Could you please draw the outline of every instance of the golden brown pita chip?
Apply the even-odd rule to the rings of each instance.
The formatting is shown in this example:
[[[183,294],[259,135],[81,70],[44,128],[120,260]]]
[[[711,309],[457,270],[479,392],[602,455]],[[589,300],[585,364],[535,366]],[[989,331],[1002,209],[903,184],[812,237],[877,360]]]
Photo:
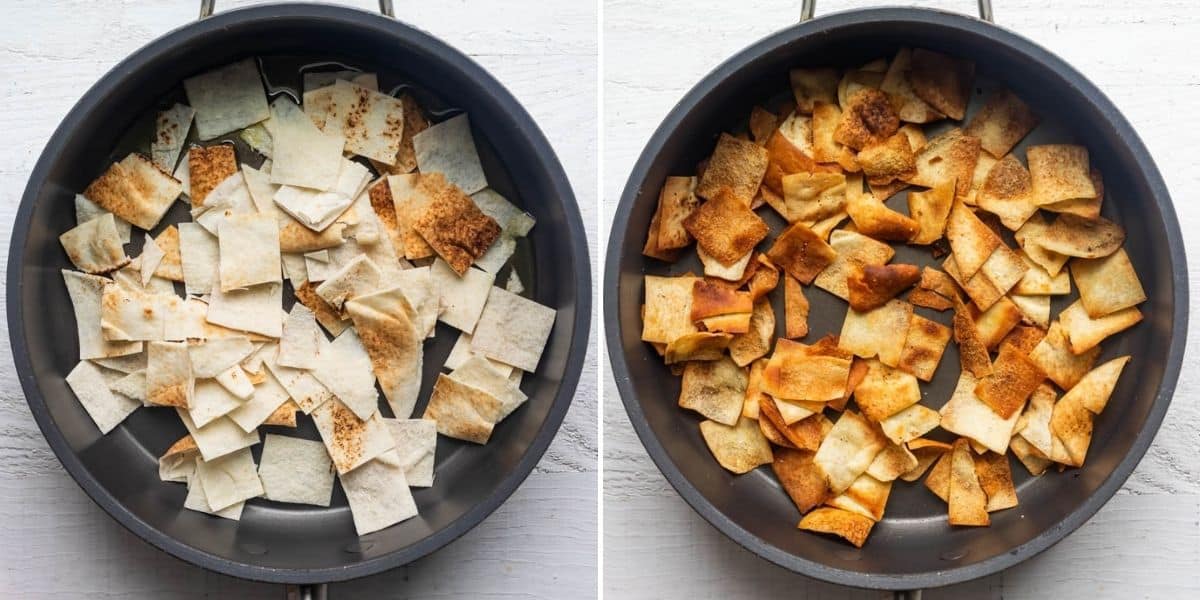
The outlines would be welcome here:
[[[742,418],[737,420],[736,425],[731,426],[707,420],[700,423],[700,430],[703,438],[719,464],[726,469],[736,474],[743,474],[759,466],[773,462],[773,455],[770,445],[759,429],[758,425],[754,420]]]
[[[823,102],[816,102],[812,112],[813,157],[816,162],[823,163],[840,163],[845,155],[850,154],[852,157],[852,151],[834,139],[834,133],[842,116],[842,111],[836,104]]]
[[[1013,93],[1005,88],[992,93],[979,111],[964,128],[965,133],[979,138],[983,149],[996,158],[1000,158],[1009,153],[1016,144],[1038,125],[1039,119],[1032,109]]]
[[[1041,246],[1039,242],[1043,237],[1049,226],[1040,214],[1035,214],[1013,235],[1029,259],[1046,270],[1049,275],[1056,276],[1069,259],[1066,255],[1051,251]]]
[[[952,277],[945,272],[927,266],[922,269],[921,279],[917,284],[919,288],[931,291],[949,300],[959,298],[958,289],[958,285]]]
[[[946,235],[953,253],[959,281],[969,281],[981,268],[997,248],[1003,245],[1002,241],[971,209],[961,202],[955,202],[948,218],[946,229]]]
[[[683,225],[683,221],[699,206],[699,201],[695,194],[697,179],[693,177],[667,177],[659,196],[659,202],[656,215],[659,219],[659,226],[657,232],[657,247],[662,250],[672,250],[686,247],[692,242],[692,238]]]
[[[961,438],[955,442],[950,455],[950,483],[948,497],[950,525],[985,526],[990,524],[987,512],[988,499],[976,473],[975,458],[970,449],[967,440]]]
[[[905,342],[898,366],[902,370],[926,382],[931,381],[952,334],[951,329],[940,323],[925,318],[915,313],[911,317]]]
[[[861,312],[868,311],[883,305],[919,280],[921,275],[917,266],[904,264],[871,265],[852,265],[847,275],[848,299],[851,308]]]
[[[801,338],[806,336],[809,330],[807,321],[809,312],[809,303],[803,292],[803,288],[799,281],[789,275],[784,275],[785,281],[784,293],[785,313],[785,338]]]
[[[1064,144],[1030,146],[1025,152],[1032,180],[1034,200],[1038,205],[1046,205],[1067,200],[1096,198],[1097,192],[1090,176],[1088,149],[1084,146]]]
[[[1045,455],[1031,445],[1023,438],[1018,436],[1013,438],[1009,445],[1013,453],[1033,476],[1039,476],[1045,472],[1052,463]]]
[[[648,257],[657,259],[666,262],[675,262],[681,253],[680,250],[670,250],[664,249],[659,246],[659,234],[661,226],[661,216],[658,210],[652,216],[648,229],[646,242],[643,247],[642,254]]]
[[[940,414],[936,411],[919,404],[914,404],[879,422],[882,432],[895,444],[902,444],[918,438],[937,427],[940,422]]]
[[[863,358],[878,357],[884,365],[895,367],[899,364],[913,311],[912,305],[900,300],[893,299],[880,308],[861,313],[852,309],[848,310],[839,336],[838,347]]]
[[[899,128],[900,121],[886,93],[874,88],[863,88],[849,96],[847,105],[843,106],[841,118],[834,131],[834,140],[849,147],[860,150],[870,145],[883,142],[896,133]]]
[[[938,294],[929,290],[921,288],[917,288],[910,293],[907,299],[911,304],[940,311],[944,311],[954,307],[953,302]]]
[[[955,255],[951,254],[943,263],[943,271],[960,285],[974,304],[982,310],[988,309],[1004,296],[984,273],[980,272],[968,279],[963,279],[958,269]]]
[[[1018,308],[1022,314],[1024,322],[1042,328],[1048,328],[1050,324],[1051,300],[1050,296],[1012,294],[1008,297]]]
[[[1004,453],[1015,429],[1016,423],[1020,416],[1020,411],[1016,412],[1006,419],[1002,418],[976,396],[974,391],[979,381],[969,371],[963,371],[951,398],[941,409],[941,427],[946,430],[968,438],[994,452]]]
[[[744,206],[749,206],[757,191],[766,171],[768,162],[768,151],[757,144],[722,133],[706,168],[698,183],[695,194],[712,201],[722,187],[728,189],[734,199]]]
[[[921,393],[917,380],[913,375],[887,366],[876,360],[867,360],[868,372],[855,389],[854,399],[865,417],[878,423],[920,401]]]
[[[77,268],[89,274],[107,273],[118,269],[130,263],[130,258],[125,254],[122,240],[116,227],[114,217],[110,214],[104,214],[91,220],[83,222],[59,236],[59,241],[73,265]],[[146,256],[141,256],[139,262],[147,260]]]
[[[1102,175],[1098,169],[1092,167],[1089,174],[1097,195],[1093,198],[1079,198],[1059,201],[1041,206],[1045,211],[1074,214],[1085,219],[1095,219],[1099,217],[1104,197],[1104,187]]]
[[[805,122],[791,117],[768,141],[765,148],[768,154],[768,161],[765,175],[762,180],[762,186],[782,197],[783,191],[782,180],[785,175],[803,172],[836,171],[837,166],[830,166],[818,165],[805,151],[799,144],[806,144],[808,138],[800,139],[794,135],[790,137],[786,134],[785,129],[789,122],[803,124]]]
[[[927,488],[945,502],[949,501],[950,479],[950,473],[953,451],[944,451],[936,461],[932,469],[930,469],[924,483]]]
[[[733,361],[740,366],[745,366],[765,355],[770,351],[773,341],[776,321],[774,311],[770,302],[764,299],[755,303],[750,320],[749,332],[734,336],[728,347]]]
[[[771,445],[782,448],[788,448],[795,449],[791,442],[784,435],[773,423],[769,418],[762,413],[762,407],[766,402],[770,402],[769,397],[760,401],[759,410],[759,415],[757,423],[761,434]]]
[[[889,444],[875,458],[865,475],[880,482],[892,482],[901,475],[918,466],[918,459],[903,444]],[[846,492],[847,496],[854,490],[855,484]]]
[[[1132,357],[1126,355],[1111,360],[1095,368],[1088,373],[1064,395],[1063,400],[1069,397],[1073,400],[1077,399],[1086,408],[1093,413],[1099,414],[1104,410],[1121,374]]]
[[[693,410],[716,422],[732,426],[736,425],[741,412],[748,381],[746,370],[738,366],[727,356],[715,361],[696,361],[687,363],[684,370],[678,403],[680,407]]]
[[[130,153],[124,159],[109,166],[107,170],[88,185],[82,195],[93,202],[121,219],[148,231],[154,228],[182,191],[182,184],[168,174],[154,166],[150,159],[138,153]]]
[[[710,282],[704,279],[696,279],[693,284],[690,308],[690,317],[693,322],[716,316],[742,313],[749,314],[753,309],[753,303],[748,292],[736,291],[722,285]]]
[[[868,265],[884,265],[895,255],[895,250],[889,245],[856,232],[843,230],[835,230],[831,235],[830,246],[836,253],[836,258],[813,280],[817,286],[843,299],[849,299],[849,291],[847,280],[851,269],[856,266],[860,267]]]
[[[975,374],[978,378],[985,375],[992,369],[987,347],[981,338],[974,319],[965,305],[960,301],[956,301],[953,323],[954,339],[959,344],[960,360],[963,371]]]
[[[783,339],[778,341],[773,354],[764,371],[763,390],[774,397],[786,400],[801,400],[822,402],[840,398],[844,392],[851,365],[849,358],[812,353],[802,344]]]
[[[848,69],[844,71],[838,85],[837,95],[839,105],[844,109],[848,108],[851,102],[851,98],[860,91],[867,89],[878,89],[881,85],[886,67],[886,61],[866,65],[872,68]],[[881,69],[873,68],[877,66]]]
[[[1011,346],[1005,346],[1000,352],[993,364],[991,371],[985,376],[979,379],[974,391],[976,396],[1002,418],[1006,419],[1022,409],[1027,399],[1047,376],[1028,356]]]
[[[801,172],[785,175],[781,181],[783,189],[782,203],[773,202],[772,206],[789,222],[801,221],[810,226],[819,221],[844,212],[846,201],[846,178],[842,173],[824,172]]]
[[[806,513],[824,502],[829,496],[829,490],[824,474],[813,462],[815,453],[810,451],[782,448],[774,450],[774,459],[772,463],[772,469],[784,490],[802,513]]]
[[[894,181],[885,185],[867,185],[872,196],[881,201],[886,201],[899,192],[909,187],[909,183],[902,181]]]
[[[936,110],[919,97],[913,89],[909,80],[909,73],[912,67],[912,50],[908,48],[901,48],[891,62],[881,83],[880,88],[889,94],[901,120],[910,123],[927,123],[941,119],[946,117]]]
[[[907,181],[912,184],[932,188],[951,181],[955,182],[956,197],[965,197],[970,190],[973,176],[980,157],[980,143],[977,138],[965,134],[956,127],[930,140],[924,149],[917,154],[916,161],[917,174]]]
[[[693,288],[697,278],[692,276],[666,277],[647,275],[645,279],[645,297],[646,301],[643,322],[642,341],[667,344],[681,336],[699,331],[690,319]]]
[[[920,224],[910,218],[887,207],[883,202],[868,194],[848,192],[847,197],[846,210],[860,233],[879,240],[896,241],[907,241],[920,232]],[[847,184],[849,188],[855,184]]]
[[[237,172],[238,167],[233,144],[220,143],[212,146],[194,146],[190,148],[185,157],[188,163],[190,188],[188,192],[192,207],[201,206],[209,193],[219,184],[227,178]]]
[[[1087,409],[1082,395],[1070,397],[1064,395],[1054,406],[1053,413],[1050,420],[1050,427],[1056,439],[1061,442],[1066,457],[1051,457],[1055,459],[1064,458],[1064,464],[1077,467],[1084,465],[1093,432],[1095,414]]]
[[[837,90],[840,77],[837,68],[797,68],[789,71],[789,77],[796,105],[797,111],[806,114],[813,113],[818,102],[834,104],[837,100]]]
[[[296,413],[300,410],[299,407],[293,400],[289,399],[282,404],[277,408],[263,421],[262,425],[280,426],[294,428],[297,426],[297,418]]]
[[[1099,345],[1079,355],[1071,352],[1064,328],[1060,322],[1054,321],[1046,335],[1030,353],[1030,359],[1046,373],[1047,377],[1064,389],[1070,389],[1090,370],[1100,353]]]
[[[1076,259],[1071,262],[1070,270],[1079,290],[1080,300],[1090,318],[1098,318],[1139,304],[1147,299],[1140,281],[1126,252],[1119,248],[1116,252],[1106,257],[1095,259]]]
[[[760,397],[759,415],[760,426],[765,436],[769,440],[778,445],[804,450],[815,451],[826,433],[832,428],[832,423],[819,414],[812,414],[790,426],[780,409],[787,403],[778,403],[768,396]],[[765,427],[765,423],[769,423],[771,427]]]
[[[733,338],[733,334],[724,333],[698,332],[684,335],[667,344],[664,353],[664,362],[669,365],[691,361],[712,361],[720,359]]]
[[[994,164],[975,198],[977,206],[982,209],[998,216],[1005,227],[1014,231],[1018,230],[1038,209],[1033,196],[1032,180],[1028,171],[1014,156],[1008,154]]]
[[[768,362],[764,357],[753,362],[750,367],[747,386],[743,401],[742,416],[751,419],[759,419],[759,404],[760,400],[767,397],[762,389],[763,383],[763,373]]]
[[[1000,244],[980,268],[979,273],[983,274],[996,290],[1003,294],[1013,288],[1024,276],[1028,267],[1021,255],[1012,250],[1005,245]]]
[[[1082,218],[1072,214],[1060,214],[1034,241],[1044,249],[1064,255],[1085,258],[1099,258],[1113,254],[1124,243],[1125,231],[1118,225],[1101,217],[1093,220]]]
[[[861,548],[865,542],[875,521],[859,514],[837,508],[827,507],[821,507],[813,510],[804,516],[798,525],[800,529],[835,535],[844,539],[856,547]]]
[[[936,110],[955,120],[963,120],[970,95],[970,90],[974,76],[974,63],[919,48],[912,51],[911,64],[908,76],[910,85],[917,96]]]
[[[915,155],[907,134],[902,131],[898,131],[886,140],[866,146],[857,154],[856,159],[868,181],[876,185],[886,185],[897,179],[907,180],[916,174]]]
[[[418,233],[457,274],[463,276],[472,263],[487,251],[500,235],[500,227],[495,220],[483,213],[461,189],[452,185],[441,189],[431,200],[422,213],[412,223],[412,229]]]
[[[828,500],[827,505],[842,509],[877,521],[882,519],[892,485],[891,481],[884,482],[867,474],[863,474],[843,493]]]
[[[716,191],[683,221],[684,228],[693,236],[704,251],[725,265],[730,265],[747,255],[769,232],[768,226],[748,206],[748,202],[744,205],[728,189]]]
[[[749,119],[749,128],[751,136],[754,142],[763,146],[770,137],[780,125],[780,119],[777,115],[760,106],[755,105],[752,110]]]
[[[991,512],[1017,506],[1018,501],[1007,456],[991,452],[986,452],[974,458],[977,479],[987,498],[986,511]]]
[[[839,253],[803,223],[798,222],[791,225],[778,236],[770,249],[766,253],[768,258],[792,277],[804,283],[811,283],[815,277],[834,261]]]
[[[758,254],[752,262],[756,266],[746,283],[747,290],[754,301],[758,301],[777,287],[780,277],[779,269],[764,255]]]
[[[817,450],[824,438],[832,428],[833,424],[821,411],[820,406],[813,406],[817,411],[808,416],[793,422],[786,427],[786,436],[798,449]],[[775,402],[786,422],[788,418],[784,410],[790,408],[799,408],[794,404],[777,400]]]
[[[1066,272],[1061,271],[1053,277],[1042,267],[1029,258],[1023,251],[1019,253],[1028,268],[1022,278],[1011,290],[1012,294],[1033,295],[1064,295],[1069,294],[1071,289],[1070,277]]]
[[[911,191],[908,196],[908,204],[911,217],[919,225],[919,230],[908,242],[924,245],[930,244],[942,238],[945,232],[948,218],[953,205],[955,185],[954,180],[948,180],[931,189],[923,191]]]
[[[878,428],[874,426],[852,411],[845,411],[825,437],[813,460],[827,475],[832,493],[839,494],[846,490],[868,468],[875,457],[889,442]]]
[[[972,309],[972,316],[980,340],[988,350],[996,349],[1010,331],[1022,321],[1022,314],[1017,305],[1006,297],[1002,298],[985,311],[981,313],[976,310]]]
[[[334,336],[338,336],[350,323],[349,319],[341,316],[338,311],[316,293],[316,287],[311,281],[306,281],[301,285],[295,288],[296,299],[307,308],[312,311],[321,325]]]
[[[1000,347],[1011,346],[1015,349],[1027,355],[1029,355],[1044,338],[1046,335],[1046,331],[1038,327],[1022,325],[1014,328],[1001,342]]]
[[[1097,346],[1106,338],[1131,327],[1142,320],[1143,314],[1134,306],[1094,319],[1089,317],[1081,302],[1077,301],[1062,311],[1059,316],[1071,352],[1077,355],[1082,354]]]
[[[932,464],[948,452],[952,446],[941,442],[923,439],[916,439],[908,444],[908,449],[917,460],[917,466],[900,475],[900,479],[907,482],[912,482],[922,477]]]

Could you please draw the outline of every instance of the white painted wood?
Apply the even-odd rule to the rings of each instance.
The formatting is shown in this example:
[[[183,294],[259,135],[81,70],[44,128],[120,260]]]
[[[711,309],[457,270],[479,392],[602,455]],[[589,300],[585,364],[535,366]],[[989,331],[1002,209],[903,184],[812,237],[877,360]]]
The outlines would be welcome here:
[[[136,539],[95,507],[65,474],[44,441],[26,407],[5,342],[0,363],[0,589],[6,597],[217,598],[278,598],[281,588],[248,583],[205,572],[175,560]],[[598,382],[594,349],[589,355],[576,397],[558,436],[534,472],[508,503],[472,532],[418,564],[360,581],[332,586],[333,597],[480,598],[583,598],[595,596]],[[0,27],[0,125],[5,141],[0,147],[0,229],[6,254],[13,218],[28,175],[49,136],[72,105],[98,77],[139,46],[197,17],[199,0],[142,2],[131,0],[6,1]],[[400,18],[464,50],[493,74],[526,106],[554,147],[573,184],[588,233],[594,270],[596,263],[597,61],[597,6],[589,2],[565,3],[548,12],[538,0],[512,0],[504,2],[396,3]],[[217,0],[217,11],[257,2]],[[343,2],[374,11],[375,0],[349,0]],[[7,255],[0,257],[0,271],[6,268]]]
[[[1185,368],[1170,410],[1152,448],[1118,496],[1086,526],[1044,554],[1007,573],[927,594],[926,598],[1126,598],[1190,597],[1200,594],[1200,535],[1197,531],[1200,472],[1195,431],[1200,430],[1200,372]],[[1101,2],[1094,0],[993,0],[997,22],[1057,52],[1103,89],[1131,121],[1151,151],[1172,192],[1183,232],[1200,230],[1200,208],[1190,196],[1200,183],[1200,169],[1190,148],[1200,128],[1200,75],[1195,68],[1195,41],[1200,35],[1200,11],[1184,0],[1148,2]],[[758,559],[711,528],[684,504],[651,462],[629,424],[607,367],[602,370],[605,388],[604,437],[604,586],[609,598],[877,598],[881,596],[809,581]],[[654,0],[605,0],[604,22],[602,244],[606,243],[613,212],[630,169],[652,132],[683,94],[705,74],[735,52],[798,18],[800,0],[693,0],[685,3]],[[1200,287],[1200,237],[1185,235],[1193,291]],[[817,14],[895,2],[821,0]],[[975,0],[899,2],[968,13],[975,10]],[[1195,364],[1200,336],[1193,326],[1184,365]],[[1200,306],[1193,292],[1192,307]]]

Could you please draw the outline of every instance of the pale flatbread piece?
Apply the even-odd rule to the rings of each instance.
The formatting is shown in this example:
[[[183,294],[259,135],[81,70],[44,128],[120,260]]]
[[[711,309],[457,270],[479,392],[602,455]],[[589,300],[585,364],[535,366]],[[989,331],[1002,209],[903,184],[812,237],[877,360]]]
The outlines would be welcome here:
[[[509,380],[510,370],[499,370],[494,368],[495,363],[481,355],[476,354],[466,360],[448,376],[458,382],[478,389],[488,393],[500,400],[502,404],[498,420],[502,420],[527,400],[527,396]]]
[[[377,412],[378,396],[375,390],[376,377],[372,367],[371,359],[355,329],[351,328],[346,330],[331,342],[319,339],[319,366],[310,373],[356,414],[361,421],[367,419]]]
[[[340,479],[347,498],[358,535],[364,535],[390,526],[416,516],[418,511],[405,476],[405,468],[393,453],[388,453],[351,472],[340,474]]]
[[[483,357],[493,369],[509,376],[515,371],[512,366],[497,362],[475,353],[471,346],[471,334],[460,333],[443,366],[443,367],[452,371],[462,366],[462,364],[472,357],[477,356]]]
[[[405,477],[410,487],[432,487],[434,480],[435,455],[437,436],[436,423],[429,419],[384,419],[396,443],[395,451],[398,459],[405,471]]]
[[[188,409],[188,413],[196,427],[203,427],[213,421],[226,415],[241,405],[243,400],[232,394],[220,384],[214,380],[198,380],[195,386],[192,402],[192,406]]]
[[[255,58],[248,58],[184,80],[183,84],[191,107],[195,109],[195,126],[199,140],[210,140],[267,119],[270,115],[269,106]]]
[[[296,302],[283,325],[283,331],[279,344],[279,350],[277,361],[281,366],[303,369],[314,369],[318,363],[318,336],[322,336],[313,313],[302,304]]]
[[[469,269],[460,277],[444,260],[438,259],[431,265],[430,273],[443,310],[437,319],[468,334],[473,332],[483,311],[494,280],[494,275],[477,269]]]
[[[472,336],[472,348],[494,360],[511,365],[523,371],[531,372],[535,371],[554,324],[556,314],[555,310],[497,287],[493,287]]]
[[[62,270],[64,281],[71,299],[76,322],[79,356],[79,360],[96,359],[104,359],[140,354],[143,344],[139,341],[109,341],[105,339],[102,329],[102,301],[104,288],[112,283],[109,279],[68,270]]]
[[[146,384],[145,369],[124,375],[118,379],[109,382],[109,389],[113,392],[131,399],[137,400],[146,406]]]
[[[423,417],[436,421],[438,432],[446,436],[482,445],[486,444],[503,409],[503,401],[482,390],[459,382],[445,375],[439,374]]]
[[[316,287],[316,293],[330,305],[336,309],[342,309],[345,302],[355,297],[376,291],[381,285],[382,274],[376,265],[366,255],[359,255],[341,268],[332,276]]]
[[[202,458],[210,461],[240,449],[248,447],[258,443],[259,439],[256,432],[247,433],[231,420],[224,417],[216,419],[202,427],[197,427],[186,410],[182,409],[176,409],[185,426],[195,441]]]
[[[344,158],[334,183],[328,190],[310,189],[300,186],[282,185],[275,194],[273,200],[278,208],[304,226],[316,232],[323,231],[332,225],[351,205],[367,184],[370,174],[367,168],[356,162]]]
[[[420,391],[424,336],[414,323],[415,313],[399,287],[385,290],[357,297],[346,303],[346,310],[354,322],[355,328],[370,359],[374,373],[395,416],[405,418],[411,415]]]
[[[256,350],[248,337],[233,337],[212,339],[200,344],[189,346],[189,355],[194,376],[199,379],[213,378],[250,356]]]
[[[112,214],[81,194],[76,194],[74,199],[76,215],[76,224],[82,224],[92,220],[105,214]],[[132,227],[130,223],[120,218],[113,218],[122,243],[128,243],[131,239],[131,231]]]
[[[332,461],[321,442],[272,434],[266,434],[258,470],[258,474],[263,486],[266,498],[273,501],[306,504],[326,507],[330,505],[334,476]]]
[[[115,217],[110,213],[106,213],[71,229],[59,236],[59,240],[72,263],[82,271],[92,274],[108,273],[124,266],[131,261],[125,254],[121,238],[115,224]]]
[[[220,263],[220,284],[222,292],[244,289],[255,285],[282,281],[277,220],[270,215],[250,214],[240,214],[227,217],[218,232]]]
[[[326,191],[336,187],[344,160],[342,154],[346,141],[342,136],[323,133],[313,122],[290,98],[281,97],[270,105],[270,129],[273,140],[273,163],[269,182]]]
[[[470,122],[467,114],[462,114],[433,125],[424,131],[415,135],[413,141],[418,168],[421,173],[441,172],[448,181],[456,185],[469,195],[487,187],[487,180],[482,168],[471,131]]]
[[[211,508],[218,511],[234,504],[262,495],[264,490],[249,448],[244,448],[212,460],[197,459],[195,477],[201,486]]]
[[[170,406],[187,409],[191,406],[195,380],[193,376],[187,343],[183,342],[165,342],[153,341],[147,343],[146,400],[150,404],[160,406]]]
[[[255,333],[278,339],[282,333],[282,321],[279,308],[282,304],[282,283],[266,283],[246,289],[227,292],[220,291],[220,286],[213,286],[206,318],[208,322],[234,330]]]
[[[195,466],[195,460],[199,455],[194,439],[189,435],[185,435],[170,446],[159,459],[159,474],[162,481],[187,483],[194,472]]]
[[[86,360],[78,363],[66,377],[66,382],[102,434],[107,434],[142,404],[138,401],[110,391],[99,368]]]
[[[218,239],[198,224],[184,222],[178,224],[180,256],[186,293],[193,295],[202,295],[210,292],[214,283],[219,282],[219,250]]]
[[[335,399],[323,404],[311,413],[315,424],[336,469],[339,474],[345,474],[359,467],[393,448],[395,443],[383,419],[376,413],[366,420],[361,420],[339,400]]]
[[[192,474],[187,477],[188,492],[184,504],[185,509],[196,511],[236,521],[240,520],[245,505],[244,501],[235,503],[219,511],[212,509],[204,493],[202,484],[194,474],[195,469],[193,464]],[[194,458],[193,463],[198,462],[200,458]]]

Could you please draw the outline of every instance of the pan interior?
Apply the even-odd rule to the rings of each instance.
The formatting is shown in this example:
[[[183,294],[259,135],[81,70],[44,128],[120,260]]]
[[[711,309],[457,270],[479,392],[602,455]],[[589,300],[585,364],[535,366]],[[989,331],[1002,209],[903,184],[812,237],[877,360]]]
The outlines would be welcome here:
[[[684,481],[672,481],[694,507],[742,544],[789,568],[843,583],[868,586],[887,585],[869,576],[889,576],[893,582],[924,576],[920,585],[941,585],[952,579],[931,574],[974,565],[1016,550],[1082,508],[1128,452],[1149,416],[1168,362],[1174,311],[1174,291],[1166,229],[1148,177],[1138,168],[1133,152],[1105,112],[1052,69],[1009,47],[964,29],[915,20],[901,23],[867,18],[822,29],[819,35],[791,36],[768,49],[758,47],[716,69],[713,87],[697,86],[708,91],[675,120],[671,117],[647,150],[645,178],[630,181],[625,194],[630,219],[620,241],[615,294],[619,338],[633,394],[624,398],[636,425],[644,414],[643,438],[653,436],[665,451],[655,459],[676,468]],[[1010,459],[1021,505],[991,514],[991,528],[953,528],[946,522],[946,506],[919,482],[894,484],[885,516],[860,551],[837,539],[796,530],[800,514],[766,466],[740,477],[723,470],[713,459],[698,431],[699,416],[675,406],[680,384],[649,345],[640,342],[643,276],[703,271],[693,252],[673,266],[639,255],[665,177],[693,174],[722,132],[744,131],[751,108],[788,94],[788,68],[804,66],[854,67],[879,57],[890,57],[902,46],[923,47],[975,61],[977,73],[968,120],[995,86],[1007,86],[1032,105],[1043,123],[1014,151],[1022,159],[1027,145],[1051,142],[1081,143],[1090,148],[1092,165],[1102,170],[1107,192],[1102,214],[1127,228],[1126,248],[1151,300],[1140,307],[1147,318],[1137,327],[1106,341],[1100,361],[1129,353],[1134,359],[1097,424],[1085,468],[1032,478],[1014,457]],[[814,286],[805,286],[811,304],[809,341],[840,331],[847,304]],[[932,383],[922,384],[923,404],[937,409],[948,400],[960,372],[957,346],[949,345]],[[938,266],[927,250],[894,244],[898,252],[892,262]],[[758,211],[772,226],[772,237],[782,230],[783,221],[767,207]],[[919,314],[948,324],[950,315],[918,307]],[[905,192],[888,201],[888,206],[907,214]],[[782,294],[775,293],[778,334],[783,332]],[[1053,315],[1078,297],[1054,298]]]
[[[557,398],[565,380],[574,381],[567,364],[575,336],[577,261],[568,235],[571,198],[556,187],[555,163],[546,164],[526,123],[495,99],[487,81],[480,81],[423,42],[395,33],[399,26],[363,28],[361,16],[339,21],[330,7],[312,7],[318,17],[249,11],[202,35],[177,32],[143,49],[94,88],[56,134],[59,153],[43,157],[45,178],[29,186],[35,200],[21,266],[21,306],[29,361],[50,418],[96,488],[87,490],[110,512],[119,511],[155,531],[150,540],[177,553],[178,543],[203,565],[244,577],[284,581],[334,580],[368,573],[339,569],[374,560],[382,568],[414,560],[468,530],[514,489],[537,457],[527,456],[536,445],[544,450],[570,397]],[[78,359],[71,305],[59,271],[71,267],[56,238],[75,224],[72,197],[113,161],[132,150],[147,151],[155,112],[183,100],[182,79],[245,57],[259,58],[272,93],[297,93],[304,70],[331,70],[345,66],[378,73],[381,91],[410,90],[435,122],[465,110],[470,114],[479,153],[491,187],[535,216],[539,224],[520,245],[513,264],[532,299],[559,311],[537,373],[526,373],[522,386],[530,401],[497,427],[488,445],[480,446],[438,436],[435,486],[413,490],[421,515],[396,526],[359,538],[356,534],[341,486],[336,484],[330,508],[249,500],[239,523],[184,510],[185,486],[158,481],[157,457],[186,431],[172,409],[142,408],[107,436],[101,436],[63,381]],[[436,339],[426,342],[422,391],[415,415],[420,416],[434,381],[459,332],[439,322]],[[301,414],[299,429],[264,427],[261,431],[320,440],[310,418]],[[153,233],[188,217],[186,208],[179,202]],[[257,166],[263,159],[238,141],[238,160]],[[561,257],[533,267],[541,254]],[[293,303],[290,285],[286,283],[285,308]],[[136,256],[142,237],[136,233],[131,256]],[[507,280],[509,267],[496,277],[499,286]],[[253,447],[257,462],[262,444]]]

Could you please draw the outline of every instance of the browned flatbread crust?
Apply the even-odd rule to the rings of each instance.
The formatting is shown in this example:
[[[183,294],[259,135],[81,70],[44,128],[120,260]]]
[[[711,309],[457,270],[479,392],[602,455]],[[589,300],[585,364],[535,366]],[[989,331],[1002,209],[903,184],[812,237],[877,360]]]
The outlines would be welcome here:
[[[703,250],[718,261],[727,266],[734,263],[743,257],[765,238],[769,231],[768,225],[729,189],[723,189],[718,191],[707,201],[702,204],[683,221],[684,228],[692,235]]]
[[[468,195],[456,186],[450,185],[439,189],[422,214],[413,222],[412,227],[461,277],[474,261],[485,253],[500,235],[501,228],[494,219],[482,212]]]
[[[888,95],[880,90],[872,88],[864,88],[854,93],[850,98],[834,131],[834,140],[857,150],[861,150],[873,144],[884,142],[899,130],[900,121]]]
[[[193,207],[201,206],[209,193],[219,184],[227,178],[237,172],[238,167],[233,144],[222,143],[210,146],[194,146],[188,151],[187,155],[190,183],[189,196]]]

